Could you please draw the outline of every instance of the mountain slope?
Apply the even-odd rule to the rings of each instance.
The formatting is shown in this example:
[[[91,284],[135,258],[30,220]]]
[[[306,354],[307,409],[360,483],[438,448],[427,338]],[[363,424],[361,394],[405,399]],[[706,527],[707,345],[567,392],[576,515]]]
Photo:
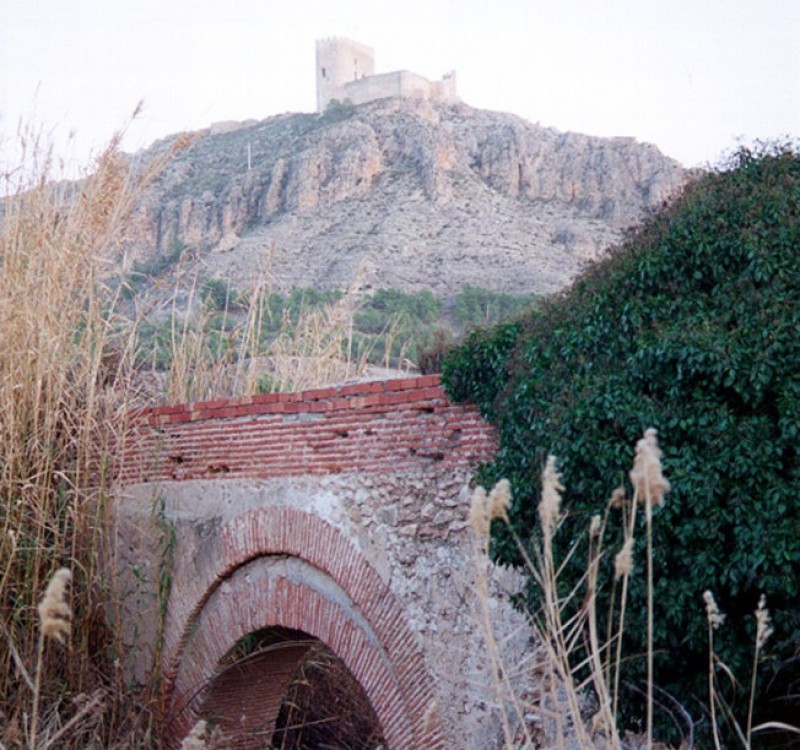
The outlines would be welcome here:
[[[449,298],[465,283],[512,293],[548,293],[562,288],[601,250],[619,240],[622,228],[638,220],[645,208],[659,204],[682,184],[687,174],[678,163],[663,156],[655,147],[624,138],[606,139],[543,128],[507,114],[408,100],[385,100],[356,108],[343,105],[323,115],[287,114],[259,122],[221,124],[197,134],[192,146],[179,154],[142,205],[138,218],[133,257],[163,255],[176,247],[188,247],[201,277],[229,278],[237,288],[245,288],[268,257],[279,289],[303,286],[346,288],[361,267],[366,287],[397,287],[410,292],[427,287]],[[139,156],[146,158],[170,145],[167,138]]]

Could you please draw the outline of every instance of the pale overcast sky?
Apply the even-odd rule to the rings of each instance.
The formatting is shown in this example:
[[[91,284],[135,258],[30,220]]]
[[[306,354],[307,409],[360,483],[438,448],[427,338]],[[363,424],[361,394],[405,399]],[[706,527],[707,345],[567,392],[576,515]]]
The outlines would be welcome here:
[[[140,99],[145,104],[141,117],[130,129],[124,145],[133,151],[164,135],[225,120],[261,119],[281,112],[315,110],[314,40],[326,36],[347,36],[375,48],[377,72],[407,69],[434,79],[455,68],[461,99],[472,106],[510,112],[546,126],[604,136],[627,135],[654,144],[689,167],[715,161],[739,142],[800,135],[800,0],[401,0],[130,0],[0,0],[0,166],[9,160],[10,146],[21,117],[55,129],[57,144],[75,132],[73,152],[81,161],[90,147],[99,148],[124,121]]]

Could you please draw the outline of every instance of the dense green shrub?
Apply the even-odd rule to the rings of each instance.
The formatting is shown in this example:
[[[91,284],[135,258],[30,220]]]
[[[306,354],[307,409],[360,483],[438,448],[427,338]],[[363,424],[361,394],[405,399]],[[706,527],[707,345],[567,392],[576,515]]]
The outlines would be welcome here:
[[[672,491],[655,515],[655,610],[656,685],[669,691],[697,719],[707,704],[707,640],[701,592],[710,588],[728,619],[714,639],[719,655],[743,683],[749,682],[753,659],[754,612],[760,592],[766,593],[776,629],[759,672],[761,679],[757,718],[795,721],[800,710],[800,468],[798,457],[800,410],[800,155],[780,146],[757,154],[742,149],[725,169],[700,177],[673,203],[645,221],[607,261],[597,266],[564,295],[541,306],[521,322],[474,334],[445,360],[444,382],[452,398],[473,400],[499,427],[501,443],[493,463],[483,469],[485,485],[506,476],[515,488],[511,522],[524,537],[536,526],[537,478],[548,452],[557,455],[563,474],[569,515],[560,534],[562,551],[584,531],[591,513],[601,512],[612,489],[626,480],[636,442],[646,427],[657,427]],[[643,654],[645,642],[644,582],[633,587],[625,645],[628,654]],[[516,548],[502,528],[494,540],[494,554],[503,562],[518,563]],[[633,658],[627,663],[629,684],[641,687],[645,660]],[[747,689],[725,692],[740,718]],[[637,711],[633,698],[625,706],[629,718]]]

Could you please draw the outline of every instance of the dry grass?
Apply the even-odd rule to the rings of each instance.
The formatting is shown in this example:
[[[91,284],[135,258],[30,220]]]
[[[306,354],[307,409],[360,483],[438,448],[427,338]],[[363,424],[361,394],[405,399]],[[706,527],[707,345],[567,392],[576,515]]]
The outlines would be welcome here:
[[[247,395],[267,391],[303,390],[342,382],[365,376],[370,350],[353,354],[353,318],[360,305],[360,273],[339,300],[324,305],[304,307],[294,325],[288,318],[282,323],[282,330],[274,340],[265,340],[262,334],[268,313],[268,301],[272,286],[272,275],[268,258],[254,285],[236,306],[245,310],[244,320],[225,311],[208,310],[197,300],[196,284],[191,283],[181,310],[175,302],[170,316],[171,330],[168,356],[169,366],[165,375],[153,370],[149,380],[157,386],[150,388],[150,398],[157,402],[180,403],[215,398]],[[396,327],[391,327],[384,333],[388,342],[396,332]],[[224,333],[219,327],[220,314],[224,321]]]
[[[111,583],[107,561],[109,469],[113,458],[124,444],[129,410],[136,398],[131,389],[132,336],[117,316],[115,294],[103,284],[120,252],[130,210],[160,165],[135,173],[119,150],[120,134],[97,159],[90,175],[78,183],[50,181],[51,159],[33,134],[21,136],[26,160],[13,186],[8,178],[0,240],[0,414],[0,637],[9,646],[0,650],[0,741],[10,747],[70,747],[74,737],[108,747],[127,721],[122,677],[114,667],[115,635],[107,624]],[[59,611],[74,613],[71,623],[52,608],[38,625],[36,601],[57,568],[70,570],[74,585]],[[63,644],[47,636],[60,634]]]
[[[158,392],[144,395],[134,365],[137,322],[120,314],[119,289],[107,284],[120,267],[130,215],[147,186],[168,160],[141,169],[119,151],[119,133],[78,183],[52,180],[53,158],[34,133],[21,133],[22,165],[5,179],[0,232],[0,490],[0,680],[0,748],[149,746],[153,728],[149,712],[133,709],[119,664],[120,641],[113,625],[114,589],[109,503],[113,467],[124,449],[132,409],[154,401],[189,401],[213,396],[242,395],[263,389],[266,375],[272,389],[305,388],[357,376],[365,365],[350,358],[353,314],[357,304],[354,290],[326,309],[306,311],[294,331],[265,348],[260,338],[270,284],[269,273],[262,274],[250,294],[247,318],[231,335],[231,356],[221,358],[210,342],[210,332],[192,299],[172,331],[171,367]],[[49,580],[64,584],[69,574],[73,585],[60,588],[61,600],[45,594],[43,602],[57,603],[39,620],[36,606]]]
[[[285,696],[273,739],[274,750],[314,750],[325,747],[347,748],[351,750],[380,750],[386,747],[377,717],[364,691],[339,657],[321,643],[317,643],[310,651],[294,677]]]
[[[369,352],[365,352],[356,360],[353,355],[353,318],[359,303],[358,290],[362,282],[360,271],[348,290],[339,300],[322,307],[305,309],[293,331],[280,334],[268,348],[269,376],[274,390],[302,390],[341,382],[361,376],[366,369]]]

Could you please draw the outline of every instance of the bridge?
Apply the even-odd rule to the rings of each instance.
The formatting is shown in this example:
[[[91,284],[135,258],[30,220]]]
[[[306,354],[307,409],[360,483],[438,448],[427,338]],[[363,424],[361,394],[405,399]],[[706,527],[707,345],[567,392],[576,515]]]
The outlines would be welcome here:
[[[449,403],[435,375],[154,408],[140,415],[119,471],[117,562],[124,599],[121,619],[128,647],[130,677],[143,682],[154,668],[161,669],[168,746],[176,747],[201,717],[217,725],[231,747],[270,747],[289,684],[310,657],[322,649],[341,664],[351,693],[361,692],[381,731],[375,746],[395,750],[476,749],[495,748],[498,736],[490,666],[479,621],[475,580],[475,545],[467,521],[472,470],[492,454],[496,437],[473,406]],[[522,632],[520,619],[502,595],[490,601],[501,637]],[[517,663],[526,645],[524,636],[505,639],[506,657]],[[511,571],[495,570],[493,580],[512,589],[518,584]]]

